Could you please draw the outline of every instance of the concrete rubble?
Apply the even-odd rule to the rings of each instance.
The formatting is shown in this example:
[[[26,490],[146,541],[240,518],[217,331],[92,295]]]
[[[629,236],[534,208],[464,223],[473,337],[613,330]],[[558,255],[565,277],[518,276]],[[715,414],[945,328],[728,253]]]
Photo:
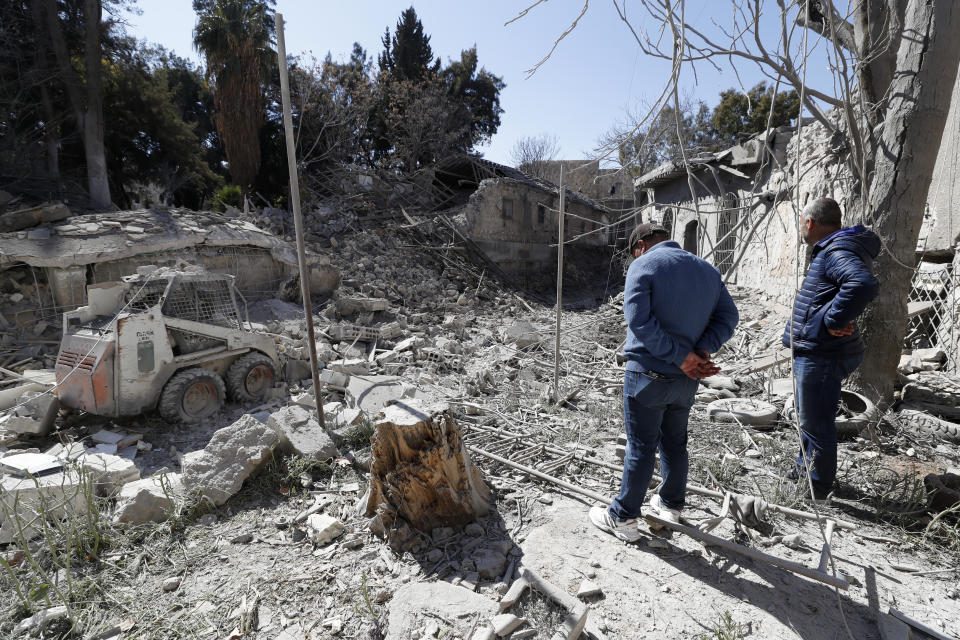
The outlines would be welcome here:
[[[6,473],[0,477],[0,544],[6,544],[22,538],[30,540],[41,534],[47,521],[57,521],[82,515],[91,505],[91,494],[80,473],[55,462],[40,460],[31,460],[29,465],[19,466],[25,472],[11,475],[10,470],[17,461],[11,459],[32,456],[41,458],[41,454],[22,454],[2,459]]]
[[[292,405],[281,409],[271,414],[265,425],[275,432],[278,438],[278,448],[287,453],[309,457],[321,460],[328,460],[336,457],[340,454],[332,438],[320,425],[316,417],[316,409],[310,410],[300,406]]]
[[[171,515],[184,496],[184,488],[180,474],[160,474],[125,484],[120,491],[113,516],[116,522],[129,525],[136,525],[164,521]]]
[[[216,431],[204,449],[186,454],[181,459],[182,481],[186,491],[197,491],[218,506],[223,504],[241,488],[245,480],[257,472],[269,458],[273,450],[280,442],[278,432],[247,414],[235,423]]]
[[[52,428],[59,409],[59,401],[55,395],[47,392],[29,391],[19,397],[19,404],[12,413],[0,418],[0,429],[23,435],[43,436],[49,433]]]
[[[571,500],[564,489],[476,454],[485,447],[564,480],[609,495],[619,470],[596,471],[584,458],[618,466],[616,453],[625,453],[619,402],[622,369],[615,355],[623,336],[622,297],[566,312],[560,399],[551,391],[554,308],[457,267],[455,259],[411,259],[396,237],[440,224],[429,216],[415,216],[416,231],[337,231],[339,217],[329,214],[310,231],[333,248],[325,278],[335,271],[337,292],[314,299],[325,431],[316,420],[317,390],[313,388],[302,308],[282,299],[251,301],[248,307],[253,325],[274,335],[290,391],[254,407],[232,405],[191,430],[161,423],[153,416],[113,423],[54,413],[49,433],[12,434],[0,457],[31,448],[46,452],[51,472],[38,478],[52,497],[88,477],[112,521],[129,526],[173,520],[161,530],[178,528],[169,562],[150,557],[117,584],[159,607],[175,622],[217,614],[247,635],[298,638],[320,634],[410,638],[583,637],[675,637],[660,619],[633,616],[631,610],[656,602],[672,613],[710,598],[742,620],[749,617],[763,637],[780,637],[786,621],[804,623],[824,618],[835,603],[788,574],[732,571],[717,579],[699,544],[682,537],[645,539],[635,547],[606,539],[586,523],[584,503]],[[748,369],[777,351],[782,324],[771,300],[737,298],[745,311],[744,325],[722,358],[723,374],[702,381],[691,418],[691,480],[740,489],[781,471],[793,452],[792,428],[784,415],[793,389],[788,370],[776,365],[757,374]],[[901,436],[888,416],[877,416],[882,446],[857,433],[841,441],[841,472],[854,479],[877,467],[915,475],[880,476],[892,487],[898,477],[930,478],[931,504],[948,505],[958,486],[947,470],[960,464],[949,441]],[[881,600],[897,596],[929,623],[952,630],[947,614],[958,600],[934,578],[916,575],[909,588],[878,580]],[[950,359],[936,347],[908,350],[899,367],[908,399],[929,398],[905,386],[929,389],[927,374],[946,370]],[[838,558],[862,553],[880,568],[894,554],[924,570],[943,570],[932,557],[912,558],[906,547],[874,544],[844,530],[837,547]],[[815,566],[819,535],[812,525],[800,534],[791,530],[754,541],[788,558]],[[98,238],[108,219],[71,219],[16,242]],[[523,603],[531,571],[553,595],[551,615],[568,625],[550,629]],[[818,612],[797,610],[781,616],[771,583],[802,591]],[[7,350],[31,348],[16,371],[53,365],[53,345],[10,343]],[[0,293],[0,310],[18,308],[29,298],[32,276],[27,272]],[[130,216],[116,232],[135,243],[159,233],[148,216]],[[866,591],[850,588],[855,634],[864,629]],[[472,507],[456,516],[413,522],[411,506],[434,515],[453,504]],[[33,491],[4,471],[2,499]],[[55,320],[35,336],[21,320],[18,337],[55,341]],[[0,388],[0,413],[6,392],[49,387],[20,379]],[[771,603],[773,611],[743,610],[743,593]],[[692,638],[704,630],[679,614],[672,623]],[[267,469],[263,492],[240,491],[246,481]],[[419,435],[413,439],[375,436],[370,447],[370,427],[397,434],[407,429]],[[477,442],[497,429],[529,439]],[[693,518],[720,507],[691,496]],[[207,496],[201,517],[190,516],[191,493]],[[411,454],[389,469],[383,467],[387,449]],[[411,487],[441,489],[429,500],[412,499]],[[309,584],[316,610],[301,608],[303,584]],[[863,527],[880,537],[901,536],[874,522]],[[724,412],[710,413],[709,402],[726,400]],[[269,217],[279,230],[287,219],[272,211]],[[543,453],[548,445],[563,451],[552,460]],[[924,599],[912,595],[913,585],[923,585]],[[749,423],[762,408],[763,424]],[[70,503],[60,517],[82,506]]]

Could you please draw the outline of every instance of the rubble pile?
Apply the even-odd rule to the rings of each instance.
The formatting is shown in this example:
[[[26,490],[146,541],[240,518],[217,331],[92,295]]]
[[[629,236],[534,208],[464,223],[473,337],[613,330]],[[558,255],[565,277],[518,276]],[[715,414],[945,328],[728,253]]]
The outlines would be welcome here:
[[[110,540],[109,553],[65,567],[47,555],[36,568],[26,561],[9,520],[0,521],[0,553],[26,587],[60,574],[95,583],[107,598],[66,600],[88,612],[84,636],[105,637],[111,629],[162,628],[171,637],[304,637],[467,638],[594,637],[674,637],[677,628],[694,637],[707,626],[678,613],[721,607],[743,620],[752,615],[763,637],[781,637],[793,624],[837,624],[834,592],[754,564],[720,573],[699,542],[647,536],[638,551],[595,532],[567,485],[610,496],[618,485],[622,452],[622,294],[585,309],[565,310],[561,321],[559,377],[555,380],[556,309],[525,299],[459,252],[438,247],[429,216],[358,230],[343,216],[310,213],[308,227],[342,280],[333,295],[313,300],[322,389],[313,389],[302,307],[281,299],[252,300],[247,309],[255,332],[271,336],[284,360],[284,384],[257,406],[233,405],[193,426],[168,424],[151,413],[122,421],[62,411],[48,392],[53,382],[21,364],[0,390],[18,390],[0,413],[0,501],[30,526],[25,536],[40,544],[44,522],[65,524],[82,515],[100,514],[99,534]],[[911,614],[943,630],[956,630],[955,622],[938,612],[955,608],[960,594],[941,581],[942,557],[960,557],[947,531],[954,521],[930,511],[954,508],[960,457],[943,424],[955,425],[960,385],[936,350],[915,350],[901,361],[901,405],[885,414],[845,395],[839,503],[872,515],[835,542],[838,557],[863,556],[858,562],[894,573],[891,563],[914,568],[897,582],[874,576],[884,602],[909,602]],[[743,318],[735,336],[716,357],[722,374],[703,381],[691,416],[691,483],[722,497],[731,491],[795,509],[807,508],[782,477],[796,454],[789,366],[779,343],[786,311],[771,298],[733,288]],[[715,533],[814,567],[821,543],[816,523],[774,519],[765,534],[723,518]],[[857,634],[874,619],[864,573],[847,562],[851,624]],[[65,604],[54,594],[41,608],[0,613],[0,635],[41,623],[43,612]],[[690,518],[716,518],[721,505],[698,493],[690,498]],[[256,219],[279,233],[292,233],[284,214],[266,209]],[[666,615],[639,619],[631,613],[637,602],[660,607]],[[787,609],[801,591],[810,610]],[[906,428],[924,421],[937,420],[935,429]],[[749,604],[754,597],[772,603],[764,611]],[[823,507],[832,517],[853,518],[831,506]],[[37,509],[41,495],[57,508]],[[21,348],[18,333],[4,346]]]

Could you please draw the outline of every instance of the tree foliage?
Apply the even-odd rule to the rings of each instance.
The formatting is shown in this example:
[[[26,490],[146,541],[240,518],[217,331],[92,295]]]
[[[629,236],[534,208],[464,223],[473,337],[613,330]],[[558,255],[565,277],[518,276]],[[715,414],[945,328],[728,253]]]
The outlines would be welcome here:
[[[434,59],[429,36],[424,32],[424,28],[412,6],[403,12],[396,25],[395,32],[392,38],[388,26],[381,41],[384,48],[378,58],[379,70],[388,74],[392,78],[399,80],[421,81],[439,73],[441,64],[439,58]]]
[[[478,66],[478,54],[475,46],[462,51],[459,59],[442,68],[439,58],[434,60],[430,40],[412,6],[403,12],[392,37],[388,28],[383,38],[384,51],[378,57],[379,73],[375,79],[368,134],[372,162],[409,173],[454,152],[470,153],[477,146],[488,141],[499,127],[501,112],[499,94],[505,86],[501,78]]]
[[[194,9],[199,17],[194,33],[194,45],[206,57],[206,76],[212,84],[214,101],[214,122],[222,140],[233,181],[246,190],[255,179],[261,162],[260,144],[261,130],[265,122],[265,101],[266,87],[275,55],[270,46],[276,30],[272,11],[276,0],[194,0]]]
[[[205,195],[223,181],[210,166],[219,160],[209,118],[210,97],[199,73],[186,61],[159,50],[140,48],[131,40],[117,51],[105,77],[105,116],[110,125],[106,132],[105,143],[115,202],[130,207],[132,190],[146,183],[158,185],[161,203],[199,207]]]
[[[684,154],[691,157],[703,152],[715,152],[734,145],[746,138],[767,129],[789,124],[797,112],[800,99],[795,90],[774,94],[774,89],[761,82],[745,93],[732,88],[721,92],[718,104],[711,109],[706,103],[686,98],[679,101],[679,118],[673,105],[668,104],[646,119],[631,114],[626,125],[606,136],[602,144],[617,146],[620,163],[638,177],[664,163],[682,161]]]
[[[784,92],[778,92],[774,98],[774,89],[761,82],[745,93],[732,89],[721,92],[719,104],[714,108],[710,123],[720,144],[731,145],[736,143],[739,137],[764,131],[769,127],[773,128],[783,125],[788,125],[798,112],[800,102],[798,93],[794,89]]]

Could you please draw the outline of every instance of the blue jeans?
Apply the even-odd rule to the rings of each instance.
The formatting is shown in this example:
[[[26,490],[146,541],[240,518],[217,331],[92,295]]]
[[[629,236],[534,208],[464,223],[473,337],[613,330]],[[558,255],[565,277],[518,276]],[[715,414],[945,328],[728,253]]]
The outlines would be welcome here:
[[[840,399],[842,381],[859,366],[863,359],[863,355],[834,358],[821,356],[795,354],[794,359],[794,370],[796,381],[796,402],[801,430],[801,450],[796,463],[802,478],[806,472],[805,455],[810,465],[810,475],[814,491],[818,494],[827,494],[832,489],[837,467],[837,434],[835,422]]]
[[[622,521],[638,517],[654,471],[656,452],[660,452],[663,481],[659,493],[663,505],[669,508],[682,509],[685,503],[685,492],[688,470],[687,423],[698,385],[697,381],[684,376],[674,377],[667,380],[655,380],[637,372],[628,370],[625,375],[624,388],[624,419],[627,436],[627,442],[621,491],[609,508],[611,516]]]

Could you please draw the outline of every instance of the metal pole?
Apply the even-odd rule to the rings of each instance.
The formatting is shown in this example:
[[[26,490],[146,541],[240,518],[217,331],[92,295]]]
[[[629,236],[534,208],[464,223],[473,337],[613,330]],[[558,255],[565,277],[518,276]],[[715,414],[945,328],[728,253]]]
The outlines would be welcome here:
[[[283,114],[290,185],[291,205],[294,217],[298,265],[302,297],[306,319],[307,334],[317,415],[320,426],[325,429],[322,392],[320,384],[318,359],[316,347],[312,307],[310,296],[309,272],[307,268],[302,216],[300,204],[296,154],[292,121],[284,35],[284,20],[282,14],[276,12],[275,16]]]
[[[560,387],[559,383],[560,369],[561,316],[562,310],[562,297],[564,238],[564,225],[565,191],[563,184],[563,166],[561,163],[560,172],[560,200],[558,217],[559,221],[558,259],[557,274],[557,289],[555,356],[554,387],[556,398],[560,400]]]

